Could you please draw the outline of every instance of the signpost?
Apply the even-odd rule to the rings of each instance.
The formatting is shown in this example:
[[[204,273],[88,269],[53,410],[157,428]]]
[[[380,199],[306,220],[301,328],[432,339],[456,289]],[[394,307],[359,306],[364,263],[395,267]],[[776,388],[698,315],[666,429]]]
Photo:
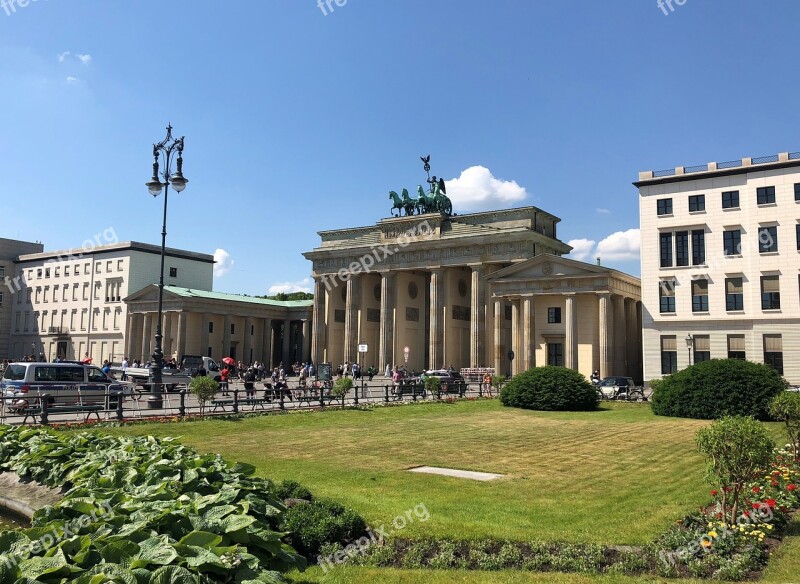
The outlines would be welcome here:
[[[404,349],[404,361],[407,365],[409,355],[410,353],[410,348],[407,346],[405,346]]]
[[[361,362],[359,366],[359,373],[361,380],[361,389],[362,397],[366,398],[366,394],[364,386],[364,371],[365,359],[364,355],[368,354],[368,344],[362,342],[358,346],[358,352],[362,355]],[[358,391],[356,388],[355,392],[355,404],[358,405]]]

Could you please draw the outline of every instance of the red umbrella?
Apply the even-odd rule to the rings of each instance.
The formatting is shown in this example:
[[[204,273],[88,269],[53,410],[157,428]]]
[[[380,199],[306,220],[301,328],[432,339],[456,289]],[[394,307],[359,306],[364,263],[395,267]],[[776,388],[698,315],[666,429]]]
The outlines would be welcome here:
[[[230,357],[224,357],[222,360],[223,363],[227,365],[236,365],[236,360]]]

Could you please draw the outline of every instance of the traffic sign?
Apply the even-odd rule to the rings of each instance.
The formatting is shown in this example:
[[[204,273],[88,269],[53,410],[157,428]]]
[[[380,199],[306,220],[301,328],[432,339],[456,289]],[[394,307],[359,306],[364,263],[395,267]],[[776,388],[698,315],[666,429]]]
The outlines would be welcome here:
[[[508,358],[511,362],[514,359],[515,355],[513,351],[509,351],[508,354]]]
[[[368,345],[366,344],[359,344],[358,347],[358,352],[361,353],[367,353],[368,351]]]

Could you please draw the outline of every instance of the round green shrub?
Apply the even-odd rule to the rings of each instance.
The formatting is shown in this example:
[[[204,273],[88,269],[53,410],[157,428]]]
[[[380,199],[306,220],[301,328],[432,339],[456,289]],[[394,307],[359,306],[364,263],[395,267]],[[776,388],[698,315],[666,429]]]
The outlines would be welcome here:
[[[281,483],[275,486],[272,493],[274,497],[282,501],[288,499],[302,499],[310,501],[313,500],[313,495],[306,487],[293,480],[283,480]]]
[[[580,372],[562,367],[547,366],[532,369],[517,375],[504,385],[500,393],[500,399],[503,405],[527,409],[553,411],[590,411],[596,409],[599,404],[599,396],[597,391]]]
[[[701,419],[717,419],[727,416],[751,416],[760,420],[769,420],[769,405],[771,400],[786,387],[784,380],[775,370],[765,365],[743,360],[731,359],[721,359],[701,362],[663,378],[659,383],[655,384],[651,400],[653,413],[657,415]]]
[[[365,534],[367,527],[363,518],[354,511],[334,502],[319,500],[306,504],[298,505],[287,510],[284,514],[280,527],[282,531],[289,532],[289,543],[301,554],[308,558],[312,558],[319,554],[323,546],[336,543],[344,545],[355,540]]]

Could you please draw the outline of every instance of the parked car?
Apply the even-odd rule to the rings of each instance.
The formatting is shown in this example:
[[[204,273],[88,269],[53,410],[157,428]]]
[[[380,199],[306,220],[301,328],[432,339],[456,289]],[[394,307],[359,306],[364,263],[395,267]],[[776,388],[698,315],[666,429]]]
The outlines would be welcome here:
[[[19,362],[7,365],[0,383],[0,391],[9,406],[23,405],[36,399],[41,394],[46,393],[50,395],[49,403],[57,405],[66,405],[80,403],[107,404],[106,393],[120,391],[129,395],[133,386],[128,383],[120,382],[108,376],[96,366],[73,363]]]
[[[610,376],[601,380],[599,384],[596,386],[603,399],[620,399],[624,400],[633,399],[644,399],[643,391],[635,383],[632,378],[623,376]]]

